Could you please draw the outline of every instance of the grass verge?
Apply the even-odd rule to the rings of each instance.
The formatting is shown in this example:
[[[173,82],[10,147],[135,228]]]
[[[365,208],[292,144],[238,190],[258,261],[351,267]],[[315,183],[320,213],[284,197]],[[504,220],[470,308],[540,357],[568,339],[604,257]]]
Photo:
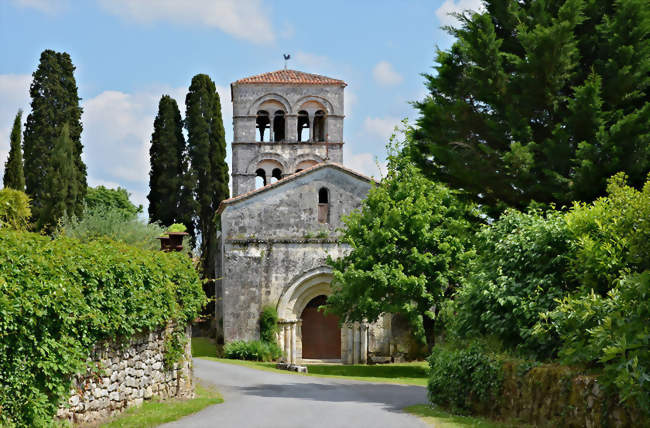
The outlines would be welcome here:
[[[384,383],[390,383],[426,386],[428,377],[428,367],[427,362],[398,363],[379,365],[349,365],[307,364],[309,373],[305,374],[275,369],[275,363],[225,359],[217,356],[217,348],[212,340],[205,338],[192,338],[192,355],[199,358],[231,364],[240,365],[262,370],[298,375],[307,376],[338,378]]]
[[[425,404],[421,404],[407,407],[403,410],[422,419],[426,423],[431,426],[438,428],[506,428],[522,427],[522,424],[512,424],[504,422],[499,422],[477,417],[454,415],[443,410],[431,407]]]
[[[201,410],[208,406],[215,404],[222,403],[223,399],[216,390],[203,386],[197,382],[195,384],[195,398],[186,400],[178,399],[165,400],[155,399],[145,402],[139,407],[134,407],[127,410],[112,420],[102,425],[102,428],[136,428],[154,427],[164,423],[171,422]]]

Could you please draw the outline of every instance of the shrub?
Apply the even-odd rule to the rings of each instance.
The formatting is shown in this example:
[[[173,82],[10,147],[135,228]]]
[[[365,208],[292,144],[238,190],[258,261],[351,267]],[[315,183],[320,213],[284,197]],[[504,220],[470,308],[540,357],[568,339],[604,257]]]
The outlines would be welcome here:
[[[101,186],[95,187],[88,187],[85,197],[86,211],[101,210],[119,210],[126,218],[131,218],[136,216],[143,211],[142,205],[136,206],[129,199],[130,195],[126,189],[119,187],[116,189],[112,189]]]
[[[145,251],[103,238],[87,243],[64,237],[53,239],[33,233],[9,231],[2,228],[0,232],[0,404],[0,426],[42,426],[50,423],[60,402],[68,396],[72,375],[83,371],[92,346],[102,340],[128,338],[137,333],[159,328],[171,322],[184,325],[197,317],[205,300],[198,274],[185,254]]]
[[[495,358],[482,351],[479,346],[473,345],[466,349],[451,349],[443,347],[434,347],[431,355],[428,359],[430,370],[430,376],[428,384],[428,396],[430,401],[435,404],[450,408],[456,411],[469,411],[476,405],[489,406],[496,398],[501,388],[503,377],[501,365]]]
[[[26,230],[31,216],[30,203],[30,199],[24,192],[8,188],[0,189],[0,228],[8,228],[16,230]]]
[[[276,343],[276,335],[278,331],[278,314],[275,306],[268,305],[263,307],[260,316],[260,337],[262,341],[270,343]]]
[[[266,362],[276,360],[281,356],[282,352],[279,346],[275,343],[273,343],[256,340],[254,341],[234,341],[229,343],[224,346],[224,354],[226,358],[233,359],[245,360],[262,361]]]
[[[175,223],[168,227],[167,232],[170,233],[181,233],[186,231],[187,229],[187,227],[183,224]]]
[[[143,249],[153,250],[159,247],[159,243],[156,238],[165,233],[165,229],[156,224],[151,224],[135,216],[125,216],[123,210],[115,208],[99,207],[92,210],[86,210],[83,218],[69,217],[63,219],[54,236],[65,236],[77,239],[83,242],[91,242],[100,238],[104,237]]]
[[[553,309],[557,304],[556,299],[563,297],[568,291],[577,289],[577,283],[569,277],[571,249],[571,237],[562,213],[551,211],[544,213],[535,209],[525,213],[508,209],[500,219],[477,234],[477,258],[471,266],[471,273],[454,297],[454,301],[446,305],[443,316],[451,332],[458,336],[468,338],[485,335],[497,338],[510,348],[518,348],[525,353],[543,357],[551,355],[559,344],[557,336],[551,335],[541,336],[533,335],[533,329],[539,318],[540,313]]]

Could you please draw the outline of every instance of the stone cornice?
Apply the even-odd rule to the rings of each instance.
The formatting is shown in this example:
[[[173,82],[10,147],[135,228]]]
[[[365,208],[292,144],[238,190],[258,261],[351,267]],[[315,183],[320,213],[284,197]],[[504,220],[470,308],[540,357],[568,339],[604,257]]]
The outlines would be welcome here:
[[[269,238],[265,239],[257,238],[243,238],[239,239],[235,238],[229,238],[225,239],[225,243],[239,245],[262,244],[304,244],[309,243],[332,244],[336,244],[340,243],[339,238],[326,237],[328,238]]]

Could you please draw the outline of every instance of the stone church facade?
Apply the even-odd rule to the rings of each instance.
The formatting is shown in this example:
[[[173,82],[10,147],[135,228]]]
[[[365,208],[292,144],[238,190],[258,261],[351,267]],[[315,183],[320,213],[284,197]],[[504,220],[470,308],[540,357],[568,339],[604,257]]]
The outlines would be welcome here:
[[[233,197],[222,202],[218,210],[221,220],[217,263],[216,314],[225,343],[235,340],[259,339],[259,315],[263,306],[272,305],[277,308],[280,319],[279,343],[285,360],[294,363],[309,360],[340,361],[344,363],[362,363],[388,360],[392,355],[405,353],[404,332],[389,315],[374,324],[356,323],[340,326],[337,318],[317,310],[331,292],[332,271],[326,263],[328,257],[339,258],[350,249],[338,242],[341,217],[359,208],[372,184],[373,180],[343,166],[343,107],[345,83],[341,80],[290,70],[282,70],[237,80],[231,86],[233,109],[234,140],[232,144],[232,171]]]

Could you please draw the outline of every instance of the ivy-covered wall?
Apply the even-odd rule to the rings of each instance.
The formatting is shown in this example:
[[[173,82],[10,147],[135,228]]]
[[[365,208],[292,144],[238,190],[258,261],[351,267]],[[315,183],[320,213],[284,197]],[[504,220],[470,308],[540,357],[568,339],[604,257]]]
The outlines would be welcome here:
[[[183,355],[175,363],[168,360],[166,350],[178,330],[168,328],[134,336],[129,342],[125,344],[113,341],[105,342],[95,346],[88,361],[86,372],[75,377],[72,382],[69,399],[59,407],[57,418],[83,424],[91,424],[113,416],[133,405],[139,405],[155,396],[161,398],[193,398],[190,338],[189,326],[181,331],[184,340]]]

